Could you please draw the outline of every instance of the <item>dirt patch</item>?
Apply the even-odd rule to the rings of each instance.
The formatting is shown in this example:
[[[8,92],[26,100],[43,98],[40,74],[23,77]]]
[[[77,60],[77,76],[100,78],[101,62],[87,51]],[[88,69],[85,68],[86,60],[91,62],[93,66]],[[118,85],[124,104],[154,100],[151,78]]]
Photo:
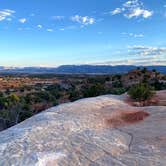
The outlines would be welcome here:
[[[106,119],[106,125],[110,127],[114,127],[112,128],[125,125],[137,123],[142,121],[147,117],[150,115],[150,114],[144,111],[132,111],[128,112],[130,111],[123,112],[125,111],[121,111],[120,113],[116,115],[111,117],[108,119]]]
[[[145,118],[149,116],[149,113],[142,111],[137,111],[137,112],[123,113],[121,116],[122,120],[127,123],[135,123],[141,121],[143,121]]]

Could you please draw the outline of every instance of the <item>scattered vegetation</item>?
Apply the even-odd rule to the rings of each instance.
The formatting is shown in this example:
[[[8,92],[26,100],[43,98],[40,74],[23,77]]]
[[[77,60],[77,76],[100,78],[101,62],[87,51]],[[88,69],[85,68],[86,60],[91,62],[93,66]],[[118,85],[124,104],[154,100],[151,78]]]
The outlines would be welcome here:
[[[128,93],[132,99],[136,100],[137,101],[145,101],[151,98],[154,94],[154,88],[153,88],[146,83],[141,83],[139,84],[138,84],[134,86],[133,86],[129,89]]]
[[[148,99],[154,94],[154,90],[166,89],[166,76],[155,71],[157,70],[149,71],[145,68],[143,69],[139,68],[124,75],[117,74],[113,75],[60,75],[48,74],[38,75],[2,75],[0,78],[0,120],[4,121],[5,127],[3,128],[9,127],[18,123],[48,108],[66,102],[74,101],[82,98],[89,97],[94,97],[100,95],[111,94],[115,94],[119,95],[128,91],[128,94],[134,99],[138,101],[143,101]]]

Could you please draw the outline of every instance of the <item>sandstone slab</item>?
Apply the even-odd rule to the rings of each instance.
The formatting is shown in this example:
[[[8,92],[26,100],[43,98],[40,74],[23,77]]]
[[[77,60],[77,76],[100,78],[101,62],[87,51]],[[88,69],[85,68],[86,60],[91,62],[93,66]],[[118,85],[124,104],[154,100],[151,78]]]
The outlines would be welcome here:
[[[142,107],[140,108],[132,106],[124,102],[124,96],[105,95],[94,98],[83,99],[72,103],[63,104],[49,109],[11,128],[0,133],[0,166],[82,166],[146,166],[166,166],[166,106],[156,106]],[[120,119],[121,113],[144,111],[150,115],[141,120],[131,123],[127,123],[122,119]],[[113,119],[110,124],[107,123],[109,119]],[[114,124],[116,122],[116,118],[119,118],[118,123]]]

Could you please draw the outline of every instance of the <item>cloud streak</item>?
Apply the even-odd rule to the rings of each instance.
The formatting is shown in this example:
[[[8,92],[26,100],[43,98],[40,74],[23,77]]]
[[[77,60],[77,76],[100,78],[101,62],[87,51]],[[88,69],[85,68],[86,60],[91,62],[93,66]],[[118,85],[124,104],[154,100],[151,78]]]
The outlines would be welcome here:
[[[139,45],[141,46],[136,46],[128,47],[134,52],[130,52],[133,54],[143,56],[159,56],[164,54],[165,52],[166,54],[166,48],[164,47],[157,47],[143,46]]]
[[[166,60],[158,59],[149,57],[145,57],[143,58],[139,58],[127,59],[121,60],[109,61],[101,62],[93,63],[93,65],[110,65],[114,66],[119,65],[128,65],[143,66],[158,65],[166,65]]]
[[[65,19],[65,16],[53,16],[52,19],[55,20],[60,21]]]
[[[50,29],[47,29],[48,32],[53,32],[55,30],[48,28]]]
[[[16,12],[14,10],[6,9],[2,9],[4,10],[0,10],[0,21],[1,21],[11,18],[9,17],[13,17],[11,16]]]
[[[129,33],[123,32],[122,35],[136,38],[143,38],[145,36],[141,33],[139,34]]]
[[[107,61],[94,63],[92,64],[99,65],[133,65],[140,66],[140,65],[144,66],[151,65],[166,65],[166,47],[157,47],[147,46],[139,45],[135,45],[133,46],[129,46],[129,51],[128,53],[124,53],[123,57],[124,56],[125,58],[125,54],[126,54],[126,58],[118,60],[111,61]],[[115,55],[113,56],[116,56],[116,52]]]

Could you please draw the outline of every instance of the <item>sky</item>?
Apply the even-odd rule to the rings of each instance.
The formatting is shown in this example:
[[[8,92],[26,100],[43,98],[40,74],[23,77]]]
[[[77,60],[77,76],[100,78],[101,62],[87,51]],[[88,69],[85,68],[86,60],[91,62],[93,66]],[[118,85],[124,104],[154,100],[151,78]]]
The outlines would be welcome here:
[[[23,0],[0,0],[0,66],[16,66],[20,67],[25,66],[38,66],[51,67],[68,64],[118,65],[166,65],[166,0]]]

